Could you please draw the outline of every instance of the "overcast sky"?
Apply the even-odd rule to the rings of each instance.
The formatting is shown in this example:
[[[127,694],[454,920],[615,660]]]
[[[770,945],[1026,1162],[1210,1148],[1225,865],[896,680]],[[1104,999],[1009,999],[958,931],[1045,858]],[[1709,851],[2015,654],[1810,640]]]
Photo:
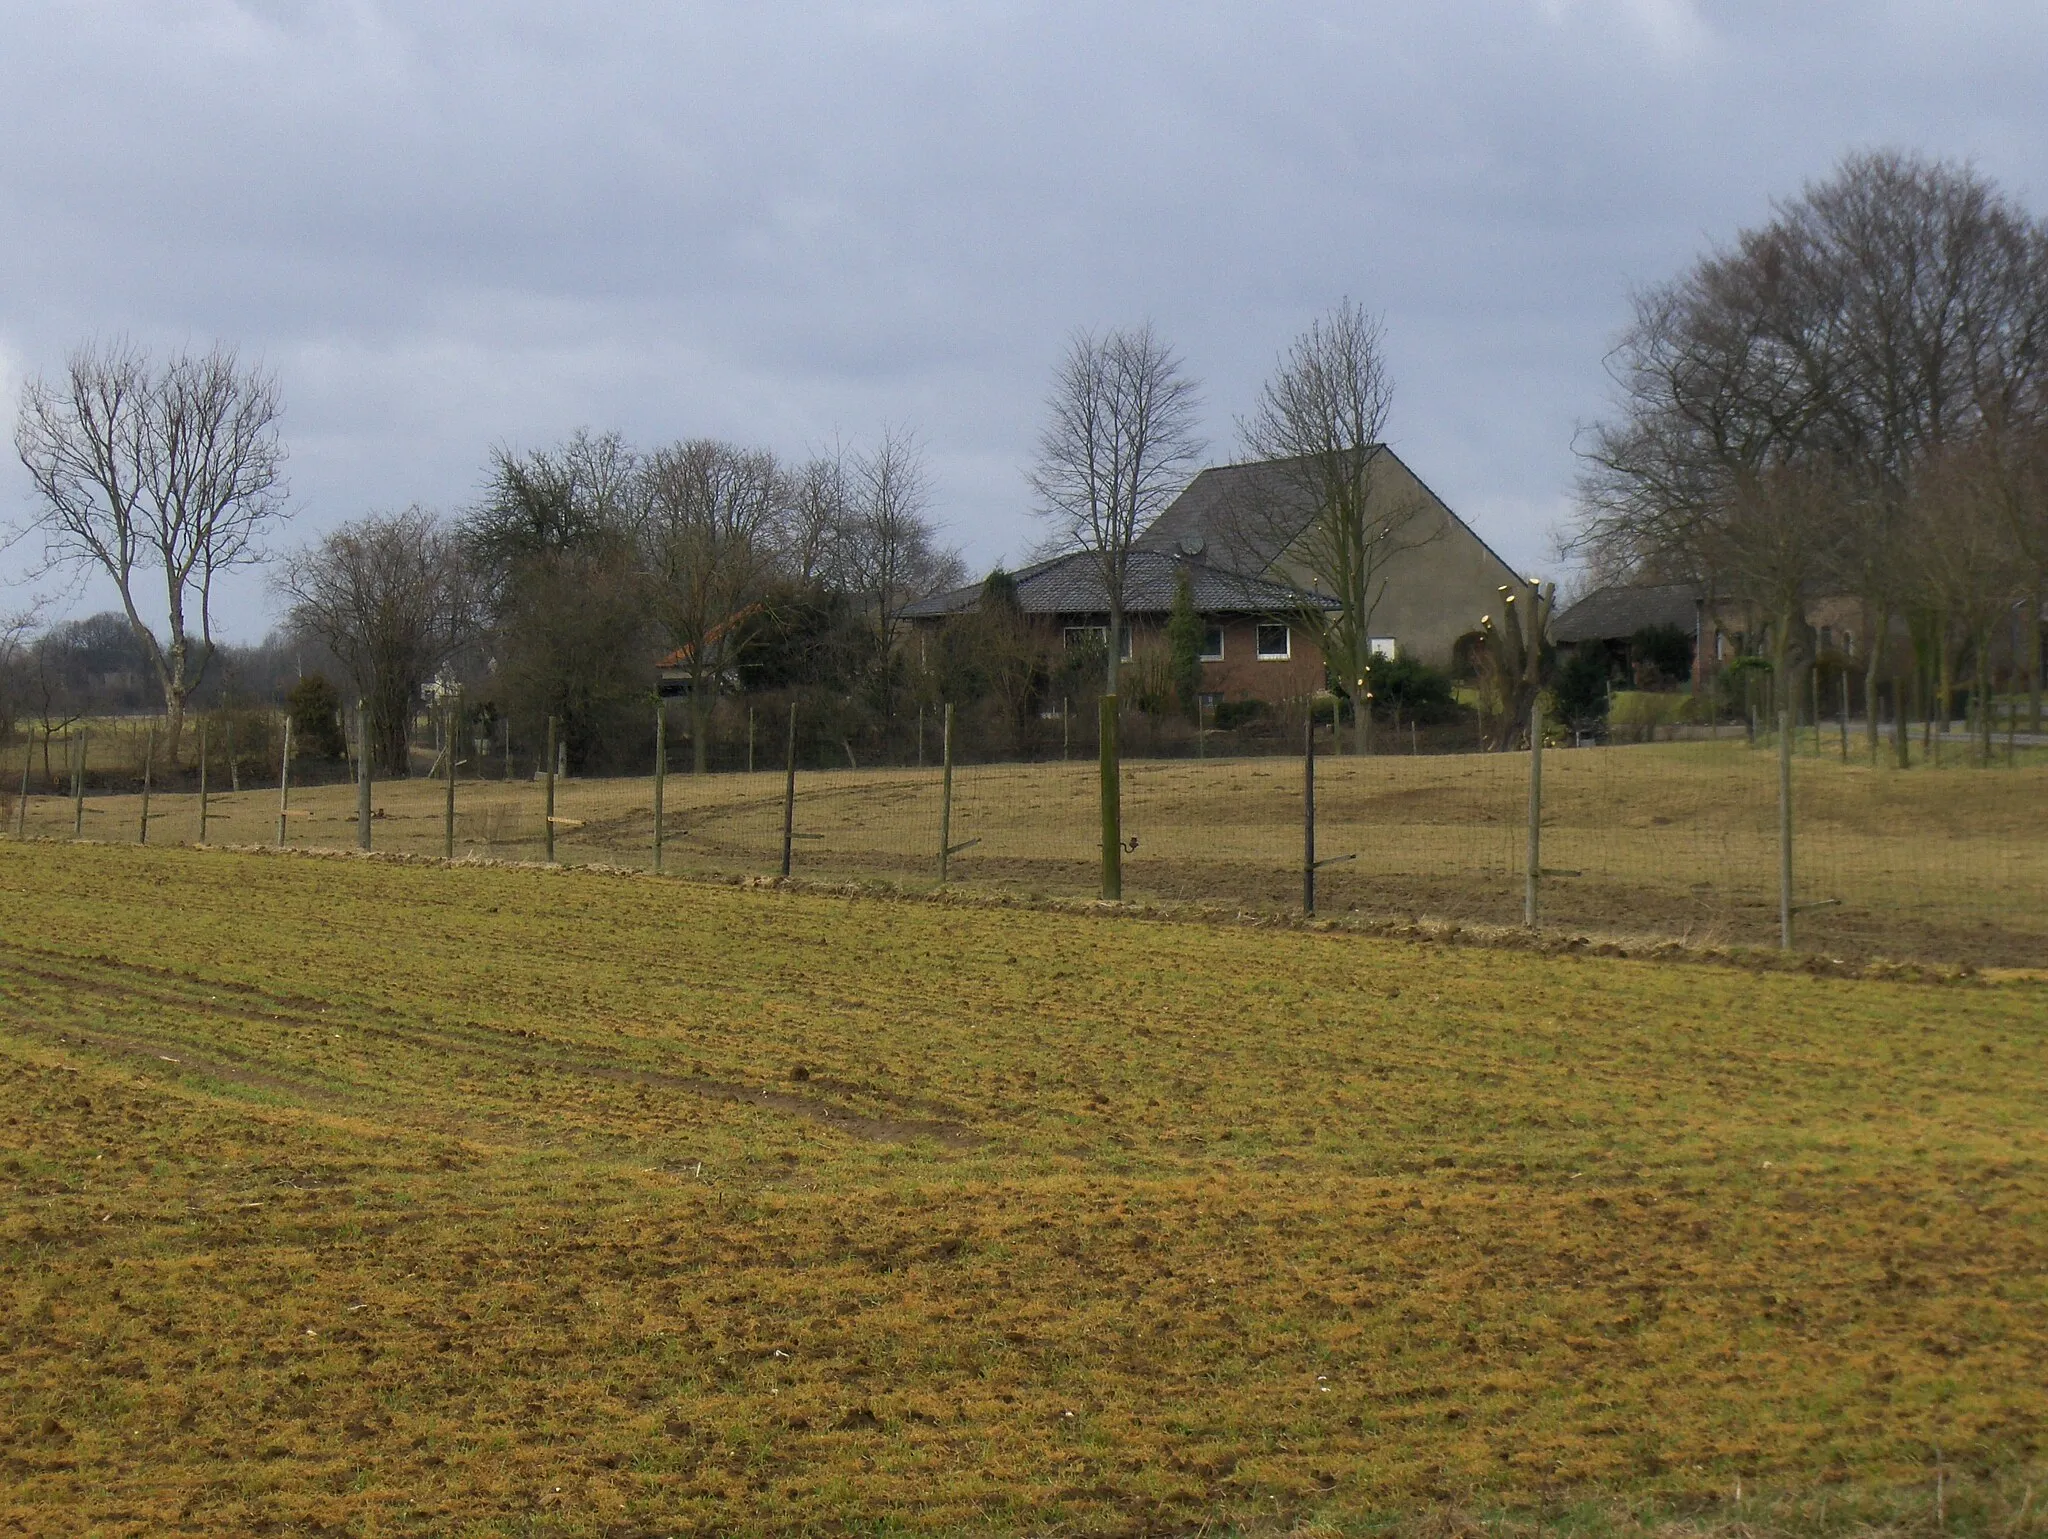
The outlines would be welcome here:
[[[377,3],[373,0],[0,0],[0,382],[11,424],[17,385],[87,337],[124,334],[158,349],[228,340],[281,379],[295,519],[284,544],[375,508],[465,506],[492,444],[539,447],[587,425],[645,444],[712,434],[791,453],[908,424],[926,442],[939,519],[978,571],[1038,539],[1024,477],[1051,369],[1073,329],[1152,320],[1201,382],[1211,460],[1236,458],[1235,423],[1291,335],[1346,295],[1383,314],[1398,393],[1389,437],[1411,465],[1517,567],[1555,572],[1551,532],[1569,515],[1575,430],[1604,409],[1604,359],[1634,286],[1666,277],[1857,148],[1895,146],[1969,160],[2037,211],[2048,202],[2048,7],[2038,0],[1853,3],[1848,0],[1439,0],[1433,4],[1005,4]],[[252,577],[228,594],[228,630],[253,640],[273,617],[269,592]],[[10,455],[0,478],[0,510],[28,511],[28,481]],[[106,602],[96,588],[66,601],[74,613]]]

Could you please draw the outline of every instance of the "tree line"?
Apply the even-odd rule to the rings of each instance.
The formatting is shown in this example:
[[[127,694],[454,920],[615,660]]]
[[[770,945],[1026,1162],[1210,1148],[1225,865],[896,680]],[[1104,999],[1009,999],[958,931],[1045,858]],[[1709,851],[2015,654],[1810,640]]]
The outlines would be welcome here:
[[[1586,440],[1579,520],[1568,544],[1605,580],[1690,581],[1704,589],[1710,610],[1750,614],[1749,640],[1797,701],[1820,647],[1809,609],[1816,598],[1851,598],[1860,613],[1868,749],[1879,753],[1879,700],[1890,699],[1901,763],[1913,713],[1946,727],[1962,676],[1978,703],[1988,698],[2002,627],[2013,635],[2030,692],[2033,730],[2041,730],[2042,616],[2048,605],[2048,227],[1971,167],[1887,151],[1858,154],[1673,279],[1641,292],[1611,360],[1616,407]]]

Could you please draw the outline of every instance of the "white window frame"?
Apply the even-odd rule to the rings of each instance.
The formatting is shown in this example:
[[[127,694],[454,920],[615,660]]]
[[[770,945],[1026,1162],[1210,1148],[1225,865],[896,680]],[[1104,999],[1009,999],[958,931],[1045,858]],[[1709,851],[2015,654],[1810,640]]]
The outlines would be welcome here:
[[[1279,661],[1291,659],[1291,626],[1283,622],[1263,622],[1255,625],[1254,632],[1255,653],[1259,661]],[[1263,633],[1270,629],[1279,629],[1282,634],[1282,648],[1278,651],[1270,651],[1266,648]]]
[[[1225,628],[1221,625],[1205,625],[1198,661],[1205,662],[1219,662],[1224,660],[1226,645]],[[1208,649],[1209,635],[1214,632],[1215,646],[1213,651]]]
[[[1391,661],[1396,659],[1399,651],[1397,637],[1371,637],[1368,644],[1369,656],[1375,660]]]

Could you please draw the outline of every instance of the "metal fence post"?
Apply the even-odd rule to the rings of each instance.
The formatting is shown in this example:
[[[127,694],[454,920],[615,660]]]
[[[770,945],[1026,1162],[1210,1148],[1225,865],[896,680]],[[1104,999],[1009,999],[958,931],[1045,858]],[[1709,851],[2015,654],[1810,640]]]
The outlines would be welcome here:
[[[1793,949],[1793,841],[1791,732],[1792,728],[1792,709],[1788,699],[1780,708],[1778,753],[1780,949],[1787,951]]]
[[[663,871],[665,826],[666,726],[666,700],[657,694],[655,705],[655,736],[654,755],[652,868],[657,875]]]
[[[140,811],[138,827],[138,843],[146,845],[148,841],[148,831],[153,773],[154,727],[152,722],[146,732]]]
[[[782,877],[789,878],[792,870],[793,827],[796,775],[797,707],[793,700],[790,707],[786,743],[785,772],[781,860],[780,871]]]
[[[1525,925],[1532,930],[1537,927],[1539,919],[1539,887],[1541,872],[1542,763],[1544,726],[1542,699],[1539,691],[1531,701],[1529,720],[1530,748],[1525,889]]]
[[[357,703],[357,795],[358,847],[367,852],[372,848],[372,780],[369,735],[366,704],[360,697]]]
[[[1315,842],[1316,826],[1315,797],[1315,757],[1313,700],[1305,722],[1303,768],[1304,778],[1303,847],[1303,909],[1306,917],[1315,915],[1315,876],[1317,865]]]
[[[556,860],[555,836],[557,745],[557,718],[551,716],[547,718],[544,772],[544,846],[546,863],[553,865]]]
[[[292,742],[292,720],[288,711],[284,719],[280,766],[277,846],[282,849],[286,845],[289,807],[289,772]]]
[[[1102,898],[1106,901],[1121,901],[1121,859],[1120,788],[1117,731],[1117,695],[1110,693],[1101,697],[1099,708],[1099,754],[1102,884]]]

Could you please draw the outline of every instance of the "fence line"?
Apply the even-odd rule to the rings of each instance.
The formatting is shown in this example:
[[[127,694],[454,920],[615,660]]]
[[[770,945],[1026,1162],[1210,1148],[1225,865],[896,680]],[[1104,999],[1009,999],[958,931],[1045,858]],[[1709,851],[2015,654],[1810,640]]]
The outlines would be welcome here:
[[[2037,966],[2048,960],[2048,835],[2037,812],[2048,789],[2048,755],[2028,747],[1993,771],[1917,765],[1907,772],[1842,751],[1844,733],[1808,734],[1782,701],[1773,732],[1698,741],[1495,754],[1327,756],[1307,718],[1294,757],[1098,761],[962,764],[957,718],[942,712],[936,765],[854,769],[805,768],[793,712],[777,766],[700,775],[671,773],[661,713],[652,725],[656,774],[600,779],[561,776],[556,731],[532,781],[462,776],[450,712],[434,777],[312,784],[278,733],[275,803],[249,763],[221,791],[206,769],[217,745],[201,723],[201,769],[184,790],[160,768],[154,725],[135,733],[133,762],[109,728],[24,739],[20,790],[0,827],[29,836],[361,848],[618,865],[725,878],[776,874],[1094,897],[1112,874],[1131,897],[1219,902],[1248,910],[1409,915],[1453,923],[1526,924],[1870,955]],[[38,750],[53,768],[61,745],[68,786],[34,789]],[[360,716],[351,743],[356,766],[371,762]]]

